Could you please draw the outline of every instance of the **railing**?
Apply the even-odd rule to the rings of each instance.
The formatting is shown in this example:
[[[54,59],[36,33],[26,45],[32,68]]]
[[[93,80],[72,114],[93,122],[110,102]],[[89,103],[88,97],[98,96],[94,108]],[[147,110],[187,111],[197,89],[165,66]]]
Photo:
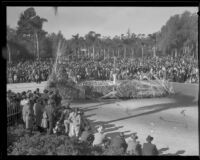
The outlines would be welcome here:
[[[9,126],[13,125],[17,122],[18,122],[21,117],[21,109],[20,105],[18,105],[14,107],[12,105],[10,106],[11,105],[7,106],[7,126]]]

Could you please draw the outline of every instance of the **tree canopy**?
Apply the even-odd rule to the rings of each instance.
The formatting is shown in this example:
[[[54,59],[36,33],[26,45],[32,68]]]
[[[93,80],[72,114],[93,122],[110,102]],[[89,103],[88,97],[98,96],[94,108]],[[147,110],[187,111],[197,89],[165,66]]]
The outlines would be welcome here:
[[[32,57],[55,57],[55,53],[57,48],[58,41],[61,37],[65,42],[68,51],[65,52],[66,55],[71,55],[76,58],[84,55],[90,56],[94,58],[101,58],[117,56],[121,58],[137,57],[141,57],[143,52],[144,56],[152,56],[155,48],[157,56],[161,55],[174,55],[174,51],[179,55],[185,54],[187,53],[193,55],[197,52],[197,39],[198,27],[197,14],[191,13],[187,11],[180,15],[175,15],[169,18],[165,25],[157,32],[148,35],[131,33],[129,29],[126,30],[128,31],[124,34],[114,36],[113,38],[104,36],[94,31],[90,31],[84,36],[80,36],[78,32],[69,39],[65,38],[61,31],[58,33],[50,33],[46,32],[43,28],[43,24],[48,22],[48,20],[39,16],[33,7],[30,7],[23,12],[20,16],[18,21],[18,25],[16,29],[11,28],[7,25],[7,42],[12,56],[17,54],[16,52],[18,49],[18,54],[26,55],[32,55]],[[55,11],[55,15],[57,12],[57,7],[54,7]],[[20,47],[25,49],[19,49]],[[15,48],[19,48],[16,50]]]

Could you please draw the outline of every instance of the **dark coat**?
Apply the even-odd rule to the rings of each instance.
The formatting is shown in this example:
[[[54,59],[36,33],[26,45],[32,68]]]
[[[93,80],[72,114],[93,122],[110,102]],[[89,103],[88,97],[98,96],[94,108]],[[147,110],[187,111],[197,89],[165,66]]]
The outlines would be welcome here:
[[[55,112],[55,108],[51,105],[47,105],[45,108],[46,114],[47,112],[48,121],[54,121],[54,120],[56,116]]]
[[[39,126],[41,125],[41,123],[43,112],[43,106],[39,103],[35,103],[33,107],[34,113],[36,120],[36,125]]]
[[[80,140],[86,142],[88,138],[91,133],[90,132],[86,130],[87,131],[83,131],[80,137]]]
[[[53,129],[55,125],[55,121],[56,117],[55,108],[51,105],[47,105],[45,109],[46,113],[47,113],[47,117],[49,124],[48,134],[52,134],[53,133]]]
[[[142,151],[142,155],[158,155],[158,151],[156,145],[149,143],[144,143],[143,146]]]
[[[114,137],[111,142],[111,146],[118,148],[123,148],[124,149],[124,153],[125,152],[127,148],[127,144],[124,138],[119,136],[115,137]]]
[[[69,109],[65,109],[61,114],[60,120],[58,120],[62,123],[64,120],[68,120],[70,112],[70,110]]]

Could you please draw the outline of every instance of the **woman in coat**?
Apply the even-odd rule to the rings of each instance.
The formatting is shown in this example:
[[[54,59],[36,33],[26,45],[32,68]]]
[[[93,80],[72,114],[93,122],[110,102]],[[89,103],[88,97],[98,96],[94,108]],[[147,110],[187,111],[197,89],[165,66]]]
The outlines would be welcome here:
[[[23,111],[23,119],[25,122],[25,128],[28,130],[32,131],[34,122],[34,116],[33,105],[31,101],[29,99],[25,105],[24,104]]]
[[[35,102],[33,108],[36,121],[36,125],[39,130],[41,126],[42,116],[43,118],[43,112],[42,99],[40,98],[36,100],[36,104]]]

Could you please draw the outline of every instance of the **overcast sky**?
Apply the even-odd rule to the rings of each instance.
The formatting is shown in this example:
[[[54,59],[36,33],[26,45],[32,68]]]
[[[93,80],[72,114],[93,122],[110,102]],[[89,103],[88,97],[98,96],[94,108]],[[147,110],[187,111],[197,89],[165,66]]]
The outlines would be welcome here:
[[[73,34],[79,33],[82,37],[90,31],[94,31],[101,34],[103,36],[108,36],[112,37],[118,35],[125,34],[129,28],[131,32],[137,34],[142,33],[146,35],[160,30],[170,17],[176,14],[180,14],[185,11],[189,11],[193,13],[197,13],[198,9],[197,7],[58,7],[58,16],[55,16],[54,11],[52,7],[34,7],[38,15],[43,18],[45,18],[49,21],[44,23],[43,28],[50,33],[54,32],[57,33],[60,29],[66,39],[70,39]],[[17,22],[21,13],[29,7],[7,7],[7,24],[13,27],[17,27]]]

